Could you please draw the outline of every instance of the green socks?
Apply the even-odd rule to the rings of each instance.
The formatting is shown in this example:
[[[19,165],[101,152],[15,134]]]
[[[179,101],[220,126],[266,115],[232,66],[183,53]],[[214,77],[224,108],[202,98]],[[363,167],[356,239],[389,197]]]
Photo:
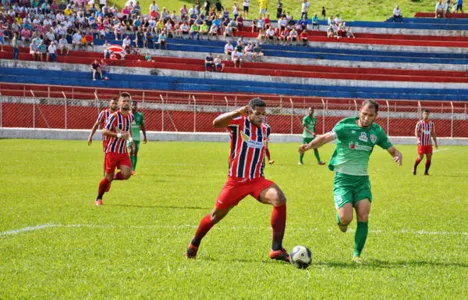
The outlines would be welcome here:
[[[320,158],[319,151],[316,149],[314,149],[314,154],[316,158],[318,163],[320,164],[321,160]]]
[[[367,237],[368,233],[368,222],[357,222],[357,229],[355,234],[354,251],[354,256],[360,256],[366,242]]]
[[[137,156],[130,156],[130,158],[132,166],[132,170],[135,171],[137,163]]]
[[[337,211],[336,213],[336,221],[338,225],[341,224],[340,221],[340,217]]]
[[[302,165],[303,161],[304,154],[300,154],[300,158],[299,161]]]

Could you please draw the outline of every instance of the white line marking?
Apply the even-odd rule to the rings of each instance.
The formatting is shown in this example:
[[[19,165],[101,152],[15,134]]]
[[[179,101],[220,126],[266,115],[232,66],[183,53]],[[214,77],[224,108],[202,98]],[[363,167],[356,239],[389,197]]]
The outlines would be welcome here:
[[[134,225],[124,226],[108,224],[42,224],[35,226],[31,226],[23,228],[0,232],[0,236],[16,235],[25,232],[35,231],[50,228],[101,228],[138,229],[156,229],[160,228],[169,229],[187,229],[185,228],[194,229],[198,226],[185,224],[186,225]],[[420,230],[409,230],[404,229],[397,231],[370,230],[370,233],[377,234],[403,234],[426,235],[461,235],[468,236],[468,232],[459,232],[443,231],[439,232]],[[246,227],[239,227],[235,226],[231,227],[225,227],[221,225],[217,226],[218,230],[272,230],[268,227],[261,228],[252,226]],[[309,233],[318,233],[323,232],[316,229],[293,227],[294,230],[305,231]],[[330,228],[326,231],[330,233],[338,230],[335,228]],[[354,229],[349,229],[348,232],[354,232]]]
[[[444,148],[442,149],[437,149],[433,151],[434,153],[437,152],[448,150],[451,148]]]

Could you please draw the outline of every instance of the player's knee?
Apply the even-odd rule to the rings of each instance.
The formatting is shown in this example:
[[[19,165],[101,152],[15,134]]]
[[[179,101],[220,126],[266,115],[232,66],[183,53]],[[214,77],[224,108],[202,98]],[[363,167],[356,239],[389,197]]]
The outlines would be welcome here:
[[[340,223],[343,225],[347,225],[351,223],[353,219],[352,213],[351,215],[340,215]]]
[[[357,220],[360,222],[368,222],[369,212],[368,210],[365,211],[357,213]]]

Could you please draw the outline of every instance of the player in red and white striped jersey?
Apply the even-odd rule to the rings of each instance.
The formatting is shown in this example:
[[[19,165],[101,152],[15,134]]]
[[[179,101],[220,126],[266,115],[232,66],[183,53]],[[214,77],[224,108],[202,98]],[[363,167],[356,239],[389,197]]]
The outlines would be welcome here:
[[[91,130],[91,132],[88,138],[88,145],[92,144],[93,137],[98,127],[103,128],[111,114],[112,114],[118,110],[118,98],[114,98],[109,101],[109,108],[106,109],[100,112],[96,121],[93,126]],[[107,136],[103,135],[102,134],[103,145],[103,149],[105,153],[105,149],[107,141]]]
[[[262,203],[273,205],[271,220],[273,235],[272,249],[269,254],[270,258],[278,260],[290,261],[289,255],[282,245],[286,222],[286,199],[280,188],[273,182],[264,178],[263,172],[265,152],[269,134],[269,129],[264,123],[266,112],[266,103],[257,97],[250,101],[248,106],[218,116],[213,123],[215,128],[226,128],[230,134],[230,148],[228,178],[217,200],[213,211],[202,219],[197,230],[186,251],[186,258],[196,258],[198,248],[203,238],[213,226],[225,217],[232,208],[238,204],[241,200],[250,195]]]
[[[424,175],[429,175],[428,171],[431,165],[432,149],[432,139],[437,150],[438,146],[437,139],[435,131],[435,126],[433,122],[429,120],[430,111],[424,108],[422,115],[422,120],[418,121],[416,125],[415,131],[415,135],[417,140],[418,148],[418,156],[415,161],[413,171],[413,175],[416,175],[417,167],[426,154],[426,160],[425,171]]]
[[[115,112],[109,117],[103,130],[103,135],[107,136],[108,140],[105,149],[105,177],[101,180],[95,202],[97,206],[103,205],[103,197],[104,193],[109,191],[112,180],[127,180],[131,175],[132,167],[130,159],[128,155],[126,146],[127,140],[133,142],[131,135],[131,124],[133,120],[133,116],[130,112],[131,102],[131,97],[129,93],[123,92],[119,98],[119,111]],[[121,171],[114,175],[115,170],[117,167]]]

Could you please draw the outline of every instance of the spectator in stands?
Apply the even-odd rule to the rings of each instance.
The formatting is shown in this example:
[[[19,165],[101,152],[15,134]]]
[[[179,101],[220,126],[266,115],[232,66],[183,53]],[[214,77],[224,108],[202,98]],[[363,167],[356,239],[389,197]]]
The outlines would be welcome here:
[[[180,29],[182,33],[182,38],[189,35],[190,29],[189,24],[188,26],[187,22],[185,22],[181,24]]]
[[[162,49],[163,45],[166,51],[168,49],[167,42],[167,35],[164,29],[159,35],[158,39],[159,45],[159,49]]]
[[[455,8],[454,12],[458,12],[460,10],[462,14],[464,13],[463,10],[462,5],[463,7],[463,0],[457,0],[456,9]]]
[[[130,35],[126,35],[124,39],[122,41],[122,46],[129,54],[131,49],[131,44],[132,42],[129,36]]]
[[[82,36],[79,31],[77,31],[73,34],[72,39],[72,43],[73,49],[77,49],[81,48],[81,42]]]
[[[208,38],[208,34],[210,30],[209,26],[207,24],[205,20],[202,25],[200,27],[200,33],[202,37],[204,36]]]
[[[38,45],[36,45],[36,43],[31,42],[29,47],[30,49],[30,54],[32,55],[33,61],[36,61],[38,57],[39,59],[39,54]]]
[[[355,36],[352,31],[350,27],[348,26],[346,26],[346,22],[343,22],[342,24],[344,32],[347,38],[355,38]]]
[[[242,66],[243,57],[243,53],[238,51],[239,50],[235,49],[234,50],[231,55],[232,62],[234,63],[234,67],[237,68],[241,68]]]
[[[64,55],[64,51],[65,49],[66,51],[66,55],[69,55],[69,52],[70,48],[67,40],[64,36],[60,36],[62,37],[59,40],[58,48],[60,51],[61,55]]]
[[[268,0],[259,0],[259,18],[263,18],[267,12]],[[279,1],[281,0],[277,0]]]
[[[194,39],[195,36],[197,36],[197,40],[201,39],[200,38],[200,34],[199,30],[200,32],[199,26],[195,23],[194,22],[190,29],[190,34],[189,38],[192,39]]]
[[[224,9],[224,8],[221,3],[220,0],[216,0],[215,4],[216,10],[219,13],[223,11]]]
[[[299,35],[296,29],[294,27],[290,32],[289,36],[288,37],[288,41],[289,45],[294,45],[292,44],[296,45],[298,40]]]
[[[145,61],[148,62],[155,62],[152,57],[150,53],[146,53],[145,57]]]
[[[151,5],[149,7],[149,12],[154,11],[158,12],[159,10],[159,8],[155,1],[153,1]]]
[[[18,35],[15,31],[13,35],[13,36],[10,42],[10,44],[13,50],[13,59],[18,59],[19,57],[18,37]]]
[[[321,14],[323,20],[327,19],[326,18],[326,9],[323,5],[322,9]]]
[[[442,4],[442,0],[439,0],[436,5],[435,8],[435,18],[445,18],[445,8],[443,2]]]
[[[56,53],[57,49],[55,41],[52,41],[49,46],[48,48],[47,59],[50,62],[55,62],[57,60],[57,56]]]
[[[309,0],[303,0],[301,8],[301,18],[302,20],[305,16],[306,20],[308,17],[308,10],[310,6],[309,2],[307,1]]]
[[[244,17],[248,17],[249,12],[250,0],[243,0],[243,15]]]
[[[277,19],[280,19],[283,15],[283,3],[280,1],[282,0],[278,0],[276,14]]]
[[[227,56],[231,56],[233,51],[234,51],[234,47],[231,42],[232,41],[227,41],[227,43],[224,48],[224,52]]]
[[[399,5],[398,5],[394,8],[393,13],[393,22],[401,22],[403,19],[401,11],[399,7]]]
[[[277,40],[276,31],[271,27],[269,27],[266,31],[266,40],[273,44],[275,44]]]
[[[451,1],[450,0],[446,0],[445,5],[445,13],[449,13],[451,12],[450,9],[451,9],[450,4]]]
[[[312,29],[313,31],[314,27],[317,27],[317,30],[320,30],[319,19],[317,14],[314,14],[313,18],[312,19]]]
[[[215,36],[217,41],[218,39],[218,27],[217,25],[213,23],[211,26],[211,27],[208,34],[208,40],[210,36]]]
[[[259,42],[256,42],[253,48],[253,57],[252,55],[253,61],[261,61],[261,59],[264,55],[260,46]]]
[[[207,72],[209,67],[210,68],[211,68],[213,72],[216,72],[215,64],[214,63],[214,59],[211,53],[209,53],[205,58],[205,72]]]
[[[222,63],[221,55],[217,55],[215,59],[214,60],[215,71],[218,71],[220,68],[220,72],[223,72],[225,67],[225,65],[226,64]]]
[[[91,65],[92,69],[92,75],[93,81],[96,81],[96,73],[99,73],[101,79],[104,79],[102,72],[101,66],[99,62],[95,59]]]
[[[308,34],[307,30],[305,30],[301,32],[300,37],[299,37],[302,42],[303,42],[303,46],[308,46]]]
[[[38,53],[41,61],[46,61],[47,59],[47,47],[42,39],[38,47]]]

